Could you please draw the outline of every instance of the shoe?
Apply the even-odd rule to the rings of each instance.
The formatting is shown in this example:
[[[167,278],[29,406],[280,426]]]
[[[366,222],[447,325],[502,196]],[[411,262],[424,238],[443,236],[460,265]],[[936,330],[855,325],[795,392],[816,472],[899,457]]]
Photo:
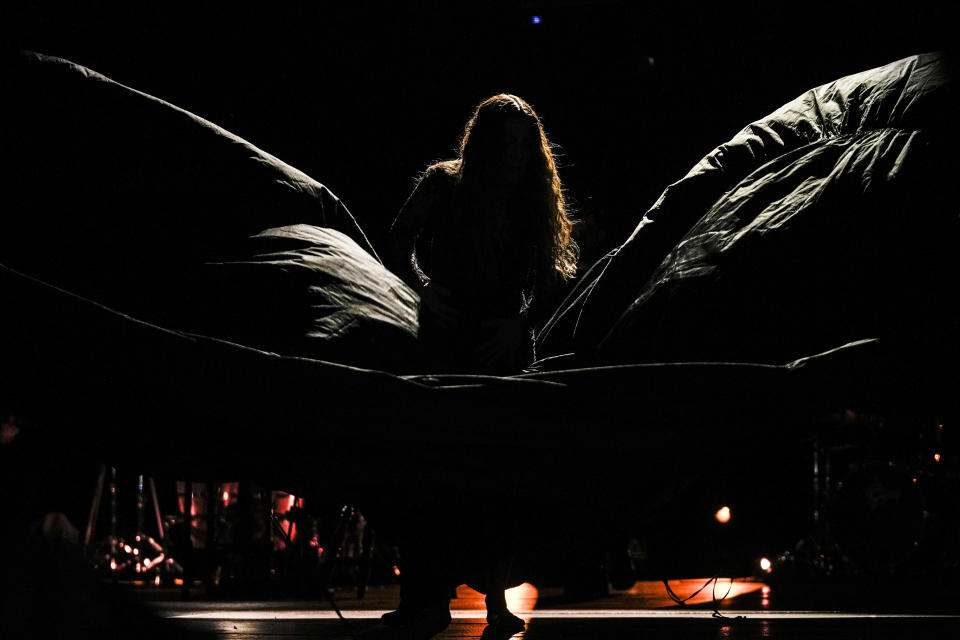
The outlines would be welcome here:
[[[481,640],[507,640],[525,629],[525,624],[523,620],[509,612],[494,614],[488,614],[487,619],[488,624],[484,629],[481,636]]]
[[[380,619],[386,626],[403,631],[403,638],[411,640],[425,640],[445,630],[451,624],[451,616],[448,607],[440,606],[432,606],[418,609],[401,606],[397,610],[383,614]]]
[[[500,631],[516,633],[524,629],[525,625],[524,621],[520,618],[508,611],[497,613],[487,615],[487,625]]]
[[[410,618],[412,617],[413,613],[408,607],[400,607],[396,610],[382,614],[381,621],[386,625],[392,628],[401,628],[407,625]]]

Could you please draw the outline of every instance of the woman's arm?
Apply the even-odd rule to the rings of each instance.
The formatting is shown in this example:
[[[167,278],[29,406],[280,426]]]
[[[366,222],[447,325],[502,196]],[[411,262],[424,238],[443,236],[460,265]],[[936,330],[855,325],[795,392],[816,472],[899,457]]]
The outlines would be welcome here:
[[[427,170],[402,208],[391,227],[387,251],[385,256],[386,266],[419,294],[422,305],[430,309],[439,324],[445,328],[457,321],[458,313],[450,303],[450,292],[435,283],[421,269],[417,259],[416,244],[420,234],[440,206],[449,186],[449,175],[441,168],[436,165]]]
[[[428,172],[418,183],[398,214],[390,229],[389,238],[384,257],[386,266],[412,288],[419,291],[430,280],[420,268],[416,256],[416,240],[427,223],[440,196],[436,177]]]

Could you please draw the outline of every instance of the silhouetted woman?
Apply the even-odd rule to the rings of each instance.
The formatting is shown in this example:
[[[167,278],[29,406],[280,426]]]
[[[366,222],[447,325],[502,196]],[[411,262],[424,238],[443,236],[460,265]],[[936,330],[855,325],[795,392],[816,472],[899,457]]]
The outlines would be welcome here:
[[[540,120],[530,105],[517,96],[502,93],[480,103],[465,127],[458,158],[429,165],[392,226],[388,266],[420,294],[419,337],[427,373],[515,374],[533,361],[534,293],[575,274],[577,251],[553,154]],[[503,593],[508,581],[513,531],[518,521],[499,500],[487,495],[489,504],[478,523],[464,524],[476,515],[464,514],[451,507],[420,505],[411,509],[411,534],[401,548],[405,560],[399,610],[384,617],[386,623],[407,628],[416,636],[427,637],[449,624],[449,587],[469,579],[486,593],[488,622],[508,635],[523,628],[523,622],[508,611]],[[462,535],[425,543],[429,535],[421,518],[447,518]],[[454,546],[457,542],[478,552],[479,567]]]
[[[389,265],[401,278],[421,294],[420,339],[430,373],[517,373],[534,359],[531,318],[535,291],[575,274],[577,253],[551,148],[538,117],[530,105],[516,95],[500,94],[481,102],[468,122],[460,144],[459,158],[437,163],[427,168],[392,226]]]

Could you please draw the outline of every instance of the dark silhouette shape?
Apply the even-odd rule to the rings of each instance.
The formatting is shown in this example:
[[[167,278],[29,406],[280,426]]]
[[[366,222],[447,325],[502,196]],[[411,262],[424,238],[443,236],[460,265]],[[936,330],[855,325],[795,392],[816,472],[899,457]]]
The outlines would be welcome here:
[[[524,99],[502,93],[480,103],[465,128],[458,158],[428,166],[391,228],[391,246],[384,252],[389,267],[420,294],[420,341],[427,358],[426,368],[433,373],[516,373],[533,360],[532,327],[537,315],[533,293],[559,278],[571,278],[576,271],[577,248],[570,235],[572,227],[550,145],[538,116]]]
[[[502,93],[480,103],[465,127],[458,158],[428,166],[391,228],[392,242],[385,255],[389,267],[420,294],[418,337],[427,370],[436,373],[516,374],[534,360],[533,329],[536,317],[534,292],[560,279],[574,276],[578,250],[570,235],[572,226],[550,145],[538,116],[529,104],[517,96]],[[471,579],[471,584],[486,594],[489,625],[498,630],[522,630],[523,622],[508,611],[504,595],[509,579],[514,521],[497,504],[475,530],[484,532],[471,552],[443,544],[427,548],[427,518],[458,521],[451,507],[436,507],[422,521],[411,517],[404,553],[405,567],[400,609],[384,616],[384,622],[427,638],[448,625],[450,586]],[[480,566],[469,566],[465,553],[473,553]]]

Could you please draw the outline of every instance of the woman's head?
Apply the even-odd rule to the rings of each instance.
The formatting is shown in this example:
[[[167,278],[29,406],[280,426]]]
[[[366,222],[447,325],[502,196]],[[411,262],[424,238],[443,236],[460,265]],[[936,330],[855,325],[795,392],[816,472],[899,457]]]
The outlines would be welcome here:
[[[469,190],[481,192],[487,197],[504,197],[521,203],[532,217],[530,221],[541,268],[554,269],[564,277],[572,277],[576,271],[577,248],[570,235],[572,223],[567,214],[562,186],[556,167],[551,147],[539,118],[530,105],[521,98],[510,94],[498,94],[478,104],[466,126],[460,145],[459,177],[462,186]]]
[[[542,128],[539,119],[528,104],[520,98],[507,94],[501,94],[487,99],[477,106],[465,129],[460,145],[460,174],[483,182],[485,188],[508,190],[521,182],[535,157],[540,153]]]

